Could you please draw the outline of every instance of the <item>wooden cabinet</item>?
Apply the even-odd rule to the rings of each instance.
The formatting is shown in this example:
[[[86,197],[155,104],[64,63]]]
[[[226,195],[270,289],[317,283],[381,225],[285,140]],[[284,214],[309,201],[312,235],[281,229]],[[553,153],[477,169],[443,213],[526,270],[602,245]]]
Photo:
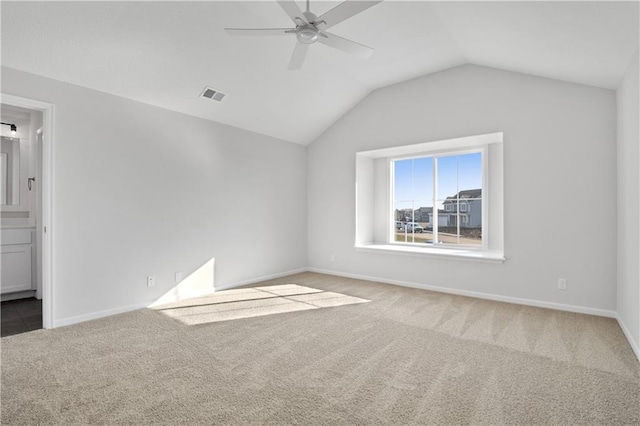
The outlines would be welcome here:
[[[4,294],[13,292],[31,290],[35,289],[32,272],[34,265],[34,261],[33,228],[22,228],[18,229],[1,229],[0,264],[0,293]]]

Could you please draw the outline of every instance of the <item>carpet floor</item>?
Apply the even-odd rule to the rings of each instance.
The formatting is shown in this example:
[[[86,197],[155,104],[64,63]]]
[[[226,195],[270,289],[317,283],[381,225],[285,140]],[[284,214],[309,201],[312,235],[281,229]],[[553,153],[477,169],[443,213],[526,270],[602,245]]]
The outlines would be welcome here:
[[[284,295],[260,296],[268,301],[258,306],[262,314],[240,316],[230,304],[239,301],[202,298],[189,303],[140,310],[54,330],[42,330],[1,338],[1,421],[8,425],[52,424],[71,425],[165,424],[170,425],[253,424],[640,424],[640,366],[615,320],[605,318],[482,300],[306,272],[259,284],[264,287],[291,284],[314,290],[313,296],[292,295],[305,303],[324,299],[320,293],[334,293],[348,301],[335,304],[312,302],[313,308],[274,312],[271,308],[274,304],[292,306],[290,301],[274,302]],[[253,298],[245,299],[241,308],[254,314]]]

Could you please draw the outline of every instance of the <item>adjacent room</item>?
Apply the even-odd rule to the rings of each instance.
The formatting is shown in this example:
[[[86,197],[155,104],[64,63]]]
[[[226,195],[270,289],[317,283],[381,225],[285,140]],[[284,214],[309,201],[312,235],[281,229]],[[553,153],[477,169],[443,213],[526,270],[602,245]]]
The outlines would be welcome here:
[[[636,1],[144,1],[1,1],[0,133],[0,369],[1,423],[14,425],[229,424],[640,424],[640,2]]]

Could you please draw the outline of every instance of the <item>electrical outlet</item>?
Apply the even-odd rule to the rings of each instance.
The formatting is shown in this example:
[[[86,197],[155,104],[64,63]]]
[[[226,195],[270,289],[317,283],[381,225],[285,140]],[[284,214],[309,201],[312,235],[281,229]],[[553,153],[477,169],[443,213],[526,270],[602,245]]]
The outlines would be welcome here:
[[[330,257],[330,260],[333,262],[335,262],[336,259],[334,254],[333,253]]]
[[[153,276],[148,276],[147,279],[147,285],[148,287],[152,287],[155,286],[155,277]]]
[[[563,278],[559,278],[561,279],[558,279],[558,289],[563,290],[567,290],[567,280]]]
[[[182,281],[182,273],[183,272],[179,271],[175,273],[175,282],[178,283]]]

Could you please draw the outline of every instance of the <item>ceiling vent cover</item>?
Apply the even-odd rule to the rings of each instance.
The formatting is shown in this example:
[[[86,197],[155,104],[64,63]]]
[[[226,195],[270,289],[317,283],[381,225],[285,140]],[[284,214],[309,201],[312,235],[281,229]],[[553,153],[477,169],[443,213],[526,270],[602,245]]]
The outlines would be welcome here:
[[[200,97],[211,100],[218,101],[216,102],[221,102],[227,94],[224,93],[216,90],[209,87],[205,87],[205,88],[201,94]]]

